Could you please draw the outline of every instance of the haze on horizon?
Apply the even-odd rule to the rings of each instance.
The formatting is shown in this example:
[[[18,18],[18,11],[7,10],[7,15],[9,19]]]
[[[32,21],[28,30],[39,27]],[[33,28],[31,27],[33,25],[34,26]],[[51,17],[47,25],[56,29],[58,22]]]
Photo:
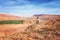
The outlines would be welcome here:
[[[26,16],[30,16],[34,14],[56,14],[60,15],[60,0],[0,0],[0,13],[9,14],[16,15],[21,16],[19,15]]]

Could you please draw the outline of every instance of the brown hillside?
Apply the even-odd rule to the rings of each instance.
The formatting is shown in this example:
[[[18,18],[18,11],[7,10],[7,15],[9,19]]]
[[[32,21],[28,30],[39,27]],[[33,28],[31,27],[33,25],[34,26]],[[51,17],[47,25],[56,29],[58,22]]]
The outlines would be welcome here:
[[[0,14],[0,20],[19,20],[20,18],[20,17],[12,15],[2,14]]]
[[[8,34],[5,36],[3,38],[1,37],[2,40],[60,40],[60,15],[45,15],[45,14],[44,15],[35,15],[35,16],[28,18],[25,19],[25,23],[24,24],[18,24],[18,25],[9,25],[10,26],[4,25],[4,26],[7,26],[6,29],[7,27],[12,27],[13,26],[13,28],[17,29],[17,31],[16,31],[14,33],[13,32],[10,32],[10,34]],[[37,17],[39,17],[37,18]],[[2,25],[3,26],[3,25]],[[2,28],[3,28],[3,27]]]
[[[23,28],[23,26],[27,26],[27,24],[0,24],[0,36],[5,36],[5,35],[8,35],[16,31],[19,30],[18,28]],[[14,16],[14,15],[0,14],[0,21],[4,21],[4,20],[24,20],[24,18],[23,17]],[[21,29],[22,30],[22,29]],[[24,29],[23,30],[24,30]]]

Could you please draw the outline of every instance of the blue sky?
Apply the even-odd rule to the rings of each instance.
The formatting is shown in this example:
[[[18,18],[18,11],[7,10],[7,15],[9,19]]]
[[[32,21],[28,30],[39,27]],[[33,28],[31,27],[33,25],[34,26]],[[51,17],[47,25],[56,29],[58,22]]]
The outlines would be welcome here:
[[[60,15],[60,0],[0,0],[0,13],[9,14],[21,16],[30,16],[34,14],[56,14]]]

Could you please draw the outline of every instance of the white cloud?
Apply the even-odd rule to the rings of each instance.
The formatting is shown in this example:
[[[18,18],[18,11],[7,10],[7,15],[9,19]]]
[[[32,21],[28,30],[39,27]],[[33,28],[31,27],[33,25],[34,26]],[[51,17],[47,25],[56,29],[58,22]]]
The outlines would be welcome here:
[[[53,2],[50,3],[42,4],[38,6],[31,4],[29,4],[21,6],[19,5],[15,6],[11,6],[7,7],[9,6],[5,7],[0,7],[1,11],[0,9],[0,12],[3,12],[7,14],[20,15],[26,16],[30,16],[34,14],[60,14],[60,8],[49,8],[52,6],[48,7],[45,7],[45,5],[48,6],[46,5],[51,5],[52,4],[54,7],[55,4],[58,5],[56,3],[52,3]],[[17,2],[11,1],[9,1],[5,4],[8,5],[14,4],[13,5]],[[19,0],[17,1],[21,1],[23,0]],[[25,2],[25,1],[24,0],[24,2]]]
[[[30,16],[34,14],[59,14],[60,12],[59,13],[58,9],[60,10],[59,8],[57,8],[53,9],[55,8],[50,8],[38,7],[31,5],[27,5],[23,6],[18,6],[14,7],[16,6],[11,7],[7,7],[2,9],[3,10],[0,10],[2,12],[6,12],[8,14],[9,13],[10,14],[17,15],[20,16],[18,15],[26,16]]]

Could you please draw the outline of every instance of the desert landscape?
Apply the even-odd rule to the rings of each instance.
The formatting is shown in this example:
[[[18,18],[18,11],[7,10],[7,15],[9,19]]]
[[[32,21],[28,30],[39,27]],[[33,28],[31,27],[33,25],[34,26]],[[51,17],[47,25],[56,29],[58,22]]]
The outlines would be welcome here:
[[[46,14],[34,15],[30,17],[22,17],[11,15],[4,14],[0,14],[0,40],[60,40],[60,15],[52,15]]]

